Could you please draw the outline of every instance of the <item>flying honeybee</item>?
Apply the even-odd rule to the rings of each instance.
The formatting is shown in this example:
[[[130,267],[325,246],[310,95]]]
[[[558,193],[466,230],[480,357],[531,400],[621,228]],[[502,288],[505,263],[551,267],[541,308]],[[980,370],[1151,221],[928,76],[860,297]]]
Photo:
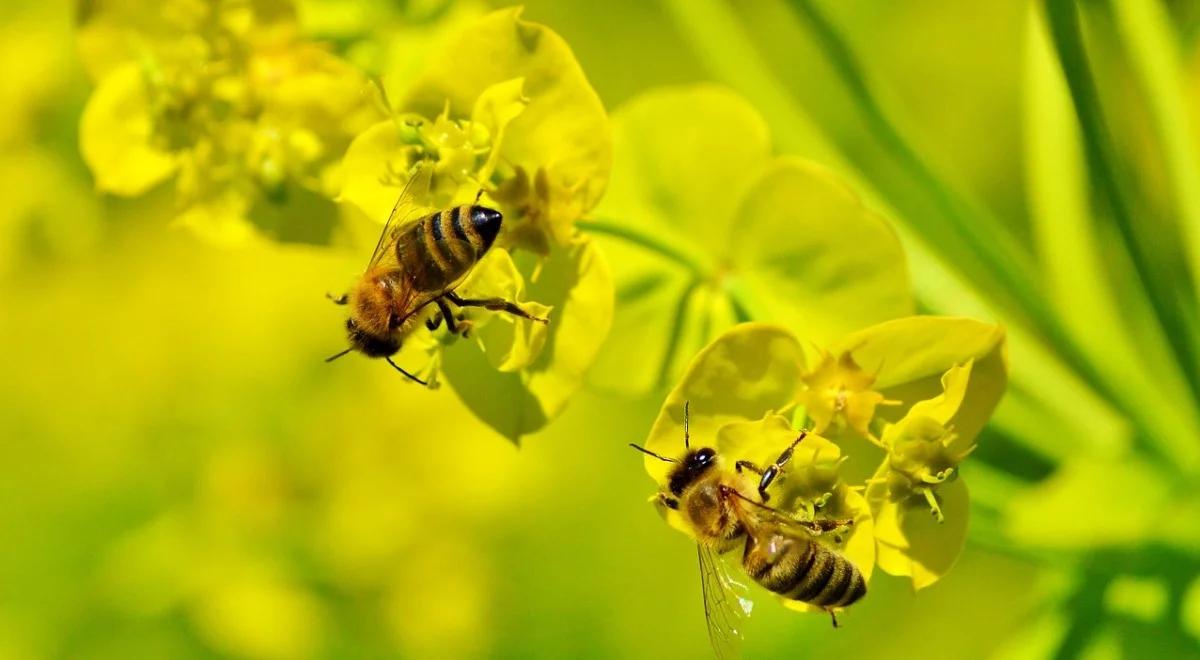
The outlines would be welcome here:
[[[423,167],[409,179],[386,223],[367,267],[351,291],[333,300],[338,305],[350,305],[346,328],[350,347],[326,359],[332,361],[354,350],[373,358],[382,357],[398,371],[422,385],[427,384],[395,363],[391,357],[400,350],[404,338],[412,332],[422,310],[431,303],[438,307],[438,313],[426,322],[432,332],[444,320],[451,333],[466,333],[468,325],[457,323],[451,307],[481,307],[544,323],[549,321],[531,315],[514,303],[500,298],[467,299],[454,291],[494,243],[502,225],[502,213],[474,202],[422,215],[413,200],[414,185],[428,187],[430,171]]]
[[[665,457],[637,445],[630,446],[659,460],[675,464],[668,477],[667,490],[658,492],[659,501],[668,508],[678,511],[693,531],[697,544],[706,619],[710,638],[718,657],[736,657],[741,635],[736,625],[749,610],[734,602],[733,581],[719,555],[742,546],[741,564],[746,574],[763,587],[787,599],[800,601],[826,610],[837,627],[836,610],[855,603],[867,594],[864,576],[852,562],[816,539],[821,535],[846,529],[853,520],[830,520],[802,521],[765,503],[770,499],[767,490],[791,457],[795,448],[808,435],[804,431],[765,469],[741,459],[731,471],[712,447],[691,448],[688,427],[688,404],[684,404],[684,454],[680,459]],[[745,470],[761,475],[756,492],[750,491],[739,476]]]

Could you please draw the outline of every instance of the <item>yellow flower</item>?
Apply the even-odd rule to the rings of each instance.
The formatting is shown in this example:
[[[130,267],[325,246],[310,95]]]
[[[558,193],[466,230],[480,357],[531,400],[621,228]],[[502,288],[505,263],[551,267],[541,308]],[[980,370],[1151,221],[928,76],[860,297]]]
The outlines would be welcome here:
[[[750,320],[777,322],[791,328],[805,328],[806,339],[823,345],[855,329],[914,312],[906,257],[891,226],[863,203],[837,173],[802,159],[774,154],[768,125],[750,104],[733,92],[712,84],[653,90],[631,100],[613,113],[615,165],[612,183],[590,226],[614,264],[619,302],[611,341],[598,359],[589,380],[599,387],[639,395],[671,384],[696,352],[735,323]]]
[[[801,443],[781,475],[774,505],[799,518],[854,518],[857,524],[843,551],[867,574],[875,561],[888,574],[910,576],[919,589],[945,574],[962,548],[968,516],[966,489],[955,468],[973,449],[975,438],[999,401],[1007,380],[1004,331],[997,326],[967,319],[916,316],[898,319],[865,328],[832,343],[830,351],[817,353],[817,366],[810,370],[804,342],[782,325],[745,322],[726,331],[697,354],[667,398],[645,442],[646,449],[669,457],[678,454],[684,402],[690,402],[690,430],[693,438],[715,438],[727,462],[744,459],[768,465],[796,434],[786,414],[802,403],[817,428],[830,425],[816,415],[832,415],[837,392],[869,393],[868,404],[844,405],[858,429],[883,428],[877,444],[852,442],[815,432]],[[668,464],[646,456],[646,471],[661,485],[667,477]],[[876,375],[866,374],[851,355],[878,368]],[[895,402],[887,411],[899,417],[881,418],[878,402]],[[942,525],[930,514],[931,502],[946,520]],[[940,386],[944,393],[930,398],[930,392]],[[798,412],[797,426],[805,423]]]
[[[234,242],[262,232],[284,240],[325,242],[336,218],[336,207],[325,199],[336,191],[336,165],[351,139],[378,116],[363,91],[366,83],[357,70],[322,48],[297,38],[292,7],[286,2],[204,3],[168,0],[162,8],[162,21],[149,21],[119,4],[90,13],[80,31],[81,48],[96,60],[97,86],[83,113],[80,131],[81,150],[100,191],[134,197],[174,176],[180,222],[217,241]],[[114,34],[134,34],[139,48],[131,50]]]
[[[873,437],[869,428],[878,405],[899,403],[885,400],[884,395],[872,389],[877,377],[862,369],[855,361],[850,351],[843,352],[836,360],[828,351],[821,351],[819,364],[802,376],[806,388],[797,394],[797,401],[802,404],[813,421],[814,430],[819,433],[825,431],[836,420],[865,437]]]
[[[867,498],[877,521],[876,533],[881,567],[890,574],[910,576],[916,588],[926,587],[948,570],[961,550],[965,538],[968,503],[966,486],[958,479],[957,467],[975,448],[973,437],[965,437],[955,432],[953,423],[966,397],[974,361],[950,368],[942,378],[943,392],[936,397],[916,403],[902,419],[885,427],[881,438],[888,453],[868,485]]]
[[[576,220],[595,205],[606,186],[610,165],[610,139],[605,112],[566,43],[548,28],[521,20],[519,9],[495,11],[470,24],[431,57],[426,70],[408,85],[390,85],[389,94],[398,101],[390,116],[364,130],[347,149],[341,198],[378,222],[386,219],[400,190],[418,169],[432,173],[429,188],[418,191],[418,204],[436,209],[476,199],[502,212],[504,221],[493,248],[461,288],[475,296],[502,297],[549,315],[548,327],[513,319],[479,318],[471,344],[418,340],[412,356],[425,364],[420,373],[434,379],[441,371],[467,405],[496,430],[513,440],[540,428],[560,412],[577,389],[606,336],[613,312],[612,285],[605,262],[589,238],[574,228]]]

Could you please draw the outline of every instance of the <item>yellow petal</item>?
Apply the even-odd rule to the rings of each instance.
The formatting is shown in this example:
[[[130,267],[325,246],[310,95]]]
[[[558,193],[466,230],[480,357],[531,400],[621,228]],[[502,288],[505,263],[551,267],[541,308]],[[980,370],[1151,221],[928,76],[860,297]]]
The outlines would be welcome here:
[[[602,255],[588,239],[582,238],[570,246],[555,248],[546,260],[537,280],[528,284],[529,297],[553,308],[544,347],[533,362],[514,374],[494,370],[482,352],[455,347],[444,354],[444,372],[463,402],[482,420],[514,443],[522,436],[538,430],[561,412],[582,383],[583,376],[607,335],[612,316],[612,281]]]
[[[478,177],[481,181],[488,181],[501,155],[501,150],[508,125],[524,111],[528,102],[523,93],[524,78],[515,78],[510,80],[491,85],[480,94],[476,101],[471,115],[472,121],[487,127],[491,136],[492,150]]]
[[[941,378],[943,393],[933,398],[918,402],[912,406],[906,417],[926,416],[933,419],[943,426],[948,426],[957,413],[965,397],[973,363],[973,358],[964,364],[951,367]]]
[[[916,402],[937,397],[943,392],[942,377],[951,368],[973,360],[966,392],[952,423],[961,443],[971,443],[990,417],[1006,388],[1008,369],[1004,330],[1002,326],[964,318],[915,316],[886,322],[861,330],[837,342],[834,351],[852,351],[855,359],[866,371],[878,373],[875,389],[891,400],[901,401],[903,405],[880,408],[877,414],[890,421],[898,420]]]
[[[404,152],[406,145],[402,138],[397,119],[379,122],[362,133],[352,141],[347,150],[342,165],[343,186],[339,199],[353,204],[374,221],[382,223],[387,220],[405,185],[409,174]]]
[[[818,165],[795,158],[784,158],[775,160],[746,192],[722,251],[731,262],[731,276],[753,291],[756,307],[767,310],[762,318],[793,328],[807,340],[824,346],[861,327],[912,314],[914,307],[906,259],[895,232],[883,218],[866,208],[860,199],[833,173]]]
[[[918,590],[931,585],[951,568],[964,546],[969,514],[969,495],[962,478],[940,484],[935,489],[944,521],[939,523],[926,505],[914,500],[895,502],[888,497],[887,486],[882,480],[887,468],[886,460],[875,475],[878,481],[869,485],[866,496],[874,516],[878,563],[880,568],[891,575],[910,577],[914,588]]]
[[[759,419],[768,413],[789,408],[801,378],[804,356],[800,343],[788,330],[772,324],[750,323],[737,326],[724,333],[697,354],[662,406],[645,443],[647,448],[667,456],[682,454],[684,403],[690,401],[690,423],[694,446],[714,446],[719,428],[730,422]],[[657,482],[665,480],[668,464],[646,456],[645,467]]]
[[[842,485],[838,495],[842,502],[831,514],[831,518],[849,518],[854,520],[854,524],[845,536],[844,543],[840,546],[830,543],[828,547],[836,551],[856,566],[862,573],[865,581],[869,582],[876,564],[876,544],[873,519],[870,509],[861,493]],[[803,612],[824,612],[824,610],[795,600],[780,599],[783,604],[790,609]]]
[[[172,155],[152,145],[153,129],[148,103],[148,92],[140,69],[135,63],[120,67],[105,77],[93,92],[84,109],[80,125],[80,146],[83,157],[92,172],[99,190],[125,196],[139,195],[169,177],[175,169],[175,161]]]
[[[490,86],[523,77],[523,93],[530,101],[523,111],[508,124],[500,156],[502,160],[531,172],[546,168],[552,189],[571,192],[571,203],[554,205],[558,216],[546,219],[551,226],[567,226],[597,203],[605,188],[611,164],[611,143],[607,119],[602,105],[564,39],[545,26],[520,20],[520,7],[494,11],[466,28],[435,57],[400,105],[405,109],[430,117],[438,115],[448,101],[452,116],[467,117],[478,99]]]
[[[529,365],[540,355],[548,335],[548,325],[508,314],[477,309],[469,315],[472,328],[490,364],[500,371],[515,372]],[[526,300],[524,279],[507,251],[501,248],[492,248],[458,289],[459,294],[468,298],[502,298],[516,303],[527,312],[541,318],[550,318],[550,306]]]

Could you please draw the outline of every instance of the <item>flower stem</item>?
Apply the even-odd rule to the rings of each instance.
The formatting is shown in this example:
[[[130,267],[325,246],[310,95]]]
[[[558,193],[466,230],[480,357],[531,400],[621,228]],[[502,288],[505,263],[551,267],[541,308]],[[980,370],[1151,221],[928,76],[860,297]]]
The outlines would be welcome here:
[[[1084,140],[1085,154],[1093,184],[1111,211],[1106,217],[1112,221],[1129,250],[1136,273],[1190,387],[1194,400],[1200,403],[1200,375],[1197,368],[1197,333],[1184,307],[1186,296],[1174,288],[1174,279],[1156,267],[1144,241],[1140,240],[1135,227],[1134,214],[1118,173],[1117,160],[1100,107],[1099,94],[1088,64],[1077,8],[1073,0],[1046,0],[1046,14],[1053,41],[1064,71]]]

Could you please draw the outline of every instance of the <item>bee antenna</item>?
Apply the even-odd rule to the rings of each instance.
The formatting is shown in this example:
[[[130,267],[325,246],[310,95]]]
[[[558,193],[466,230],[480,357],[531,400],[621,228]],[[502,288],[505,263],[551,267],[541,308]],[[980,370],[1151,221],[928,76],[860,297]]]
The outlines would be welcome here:
[[[690,449],[689,415],[690,400],[685,402],[684,419],[684,428],[685,434],[684,439],[685,445],[685,449]]]
[[[633,443],[629,443],[629,446],[641,452],[665,462],[674,463],[679,462],[675,459],[664,457],[654,452]]]
[[[333,361],[345,355],[353,350],[353,347],[349,347],[325,359],[324,362],[328,363]]]
[[[476,196],[473,203],[477,205],[484,191],[482,187],[478,190],[478,191]]]
[[[389,357],[385,357],[386,361],[398,371],[410,379],[424,386],[429,384],[425,381],[421,380],[398,365]]]

